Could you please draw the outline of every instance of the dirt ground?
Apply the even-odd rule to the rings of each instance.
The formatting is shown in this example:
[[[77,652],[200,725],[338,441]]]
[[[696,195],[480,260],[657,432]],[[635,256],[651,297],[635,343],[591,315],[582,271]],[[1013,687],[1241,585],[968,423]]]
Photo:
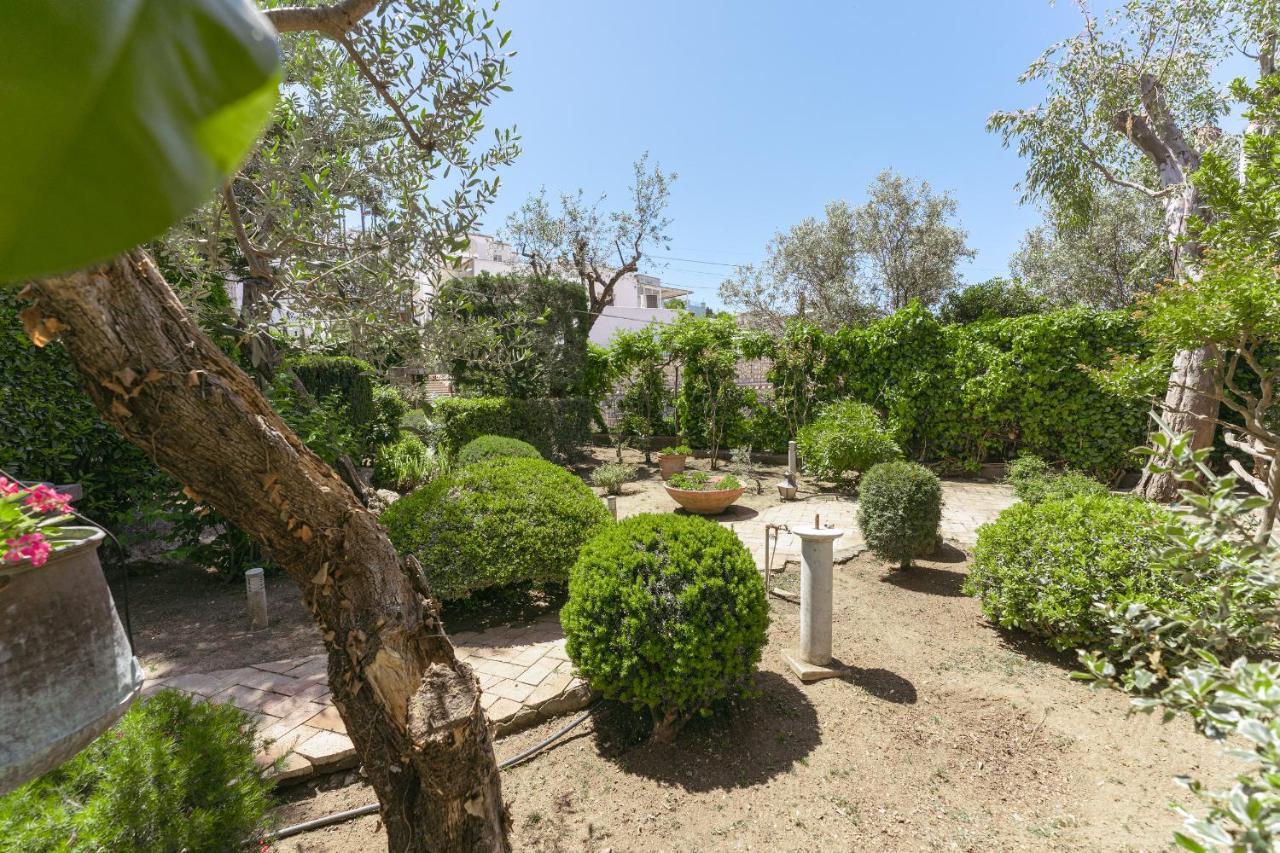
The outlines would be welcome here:
[[[1172,777],[1187,771],[1216,784],[1226,780],[1232,766],[1181,720],[1165,725],[1147,716],[1127,717],[1125,696],[1091,689],[1067,678],[1072,662],[995,631],[982,620],[977,603],[959,594],[964,562],[925,562],[906,573],[895,572],[867,556],[836,569],[835,655],[852,669],[849,677],[801,687],[781,662],[780,651],[798,640],[798,608],[772,599],[773,622],[756,683],[758,694],[733,711],[690,725],[671,746],[649,746],[636,719],[616,706],[599,705],[593,719],[554,749],[503,774],[516,849],[545,851],[844,850],[1165,850],[1179,819],[1167,807],[1170,800],[1189,801]],[[374,801],[369,788],[358,782],[327,790],[295,789],[274,816],[283,825]],[[279,842],[287,851],[359,851],[381,849],[385,843],[376,816]],[[497,742],[499,760],[531,746],[564,724],[556,720]]]

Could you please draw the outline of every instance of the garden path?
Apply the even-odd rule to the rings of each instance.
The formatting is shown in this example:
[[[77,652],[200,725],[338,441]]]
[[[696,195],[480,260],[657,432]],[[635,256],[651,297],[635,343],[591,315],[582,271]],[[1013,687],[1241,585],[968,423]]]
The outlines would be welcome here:
[[[276,771],[277,781],[297,780],[355,765],[355,751],[328,691],[325,655],[316,654],[197,674],[170,669],[164,678],[150,680],[143,694],[170,687],[214,702],[229,702],[256,717],[263,745],[260,761],[268,764],[283,756]],[[557,614],[550,614],[529,624],[503,626],[480,632],[456,632],[452,637],[457,654],[475,670],[483,692],[481,701],[496,735],[508,734],[586,706],[591,696],[587,684],[575,675],[567,657]],[[763,570],[765,525],[776,524],[794,527],[812,523],[816,513],[824,526],[833,525],[851,532],[837,544],[837,557],[859,553],[864,546],[855,521],[857,502],[838,496],[822,495],[756,510],[737,508],[715,520],[729,527],[741,538]],[[1015,501],[1011,489],[1003,485],[973,482],[944,482],[943,538],[962,548],[972,547],[978,528]],[[780,537],[773,562],[775,570],[800,559],[799,537],[784,532]],[[618,513],[623,517],[645,509],[622,500]]]

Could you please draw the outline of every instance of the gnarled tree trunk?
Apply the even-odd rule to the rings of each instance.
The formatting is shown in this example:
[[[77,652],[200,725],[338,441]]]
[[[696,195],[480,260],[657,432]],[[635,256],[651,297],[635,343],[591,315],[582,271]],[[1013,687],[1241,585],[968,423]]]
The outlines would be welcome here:
[[[36,344],[60,336],[102,417],[196,495],[262,544],[294,580],[325,638],[332,695],[380,801],[390,849],[397,851],[507,851],[508,820],[477,682],[470,668],[456,658],[419,571],[406,571],[380,526],[341,480],[290,431],[251,381],[199,331],[145,253],[137,249],[93,270],[31,284],[25,292],[35,303],[23,316]]]

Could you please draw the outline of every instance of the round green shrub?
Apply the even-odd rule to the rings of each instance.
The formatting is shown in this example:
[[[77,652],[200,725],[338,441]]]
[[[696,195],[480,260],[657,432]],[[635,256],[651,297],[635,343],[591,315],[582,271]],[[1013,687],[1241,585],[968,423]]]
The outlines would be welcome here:
[[[261,836],[271,787],[256,767],[254,721],[232,705],[205,702],[168,689],[134,705],[118,724],[60,767],[0,798],[0,832],[6,850],[161,851],[207,851],[240,849],[243,842]]]
[[[1068,498],[1079,495],[1104,494],[1109,491],[1104,484],[1080,472],[1070,469],[1060,472],[1055,470],[1040,457],[1025,453],[1009,463],[1006,475],[1006,482],[1013,486],[1016,495],[1024,502],[1031,503]]]
[[[469,442],[461,448],[456,459],[457,465],[464,466],[489,459],[503,457],[542,459],[542,455],[530,444],[518,439],[495,435],[483,435]]]
[[[1034,504],[1018,503],[1001,513],[997,520],[980,528],[973,562],[964,586],[965,593],[979,596],[986,616],[1003,627],[1020,629],[1045,639],[1058,650],[1101,642],[1108,638],[1108,625],[1094,606],[1096,601],[1122,607],[1133,601],[1151,605],[1184,601],[1203,593],[1185,586],[1173,569],[1161,563],[1156,555],[1168,542],[1162,526],[1169,520],[1168,510],[1127,495],[1084,495]]]
[[[607,508],[580,479],[552,463],[539,459],[499,457],[457,469],[391,504],[379,518],[399,552],[417,557],[435,594],[445,600],[463,599],[478,589],[528,582],[565,582],[584,542],[612,521]]]
[[[880,416],[872,406],[851,400],[840,400],[826,406],[816,420],[800,429],[797,438],[797,447],[804,465],[818,477],[834,480],[845,478],[851,473],[864,471],[877,464],[899,458],[902,452],[888,433]]]
[[[910,566],[912,558],[931,552],[936,545],[941,516],[942,491],[938,476],[922,465],[904,461],[893,461],[873,466],[864,476],[859,485],[858,521],[868,548],[880,558],[900,563],[903,568]]]
[[[753,675],[766,639],[768,611],[762,579],[748,550],[732,532],[706,519],[668,514],[646,514],[631,517],[602,531],[584,546],[570,577],[569,600],[561,612],[568,656],[601,695],[651,712],[658,736],[717,700],[739,696]]]

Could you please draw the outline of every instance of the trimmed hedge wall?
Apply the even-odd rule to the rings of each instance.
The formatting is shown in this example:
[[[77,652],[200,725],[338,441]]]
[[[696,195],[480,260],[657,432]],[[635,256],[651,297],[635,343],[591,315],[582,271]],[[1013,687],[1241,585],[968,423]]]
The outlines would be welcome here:
[[[811,418],[815,404],[845,397],[868,403],[885,413],[892,435],[911,459],[944,461],[971,468],[985,461],[1011,458],[1022,452],[1037,454],[1050,461],[1105,476],[1138,465],[1130,450],[1146,441],[1147,407],[1143,400],[1119,398],[1101,388],[1086,369],[1106,366],[1113,352],[1143,352],[1135,319],[1121,312],[1101,312],[1078,308],[966,325],[943,325],[916,303],[870,325],[825,334],[817,330],[791,331],[785,342],[773,345],[771,379],[776,386],[779,409],[804,423]]]
[[[455,454],[466,444],[483,435],[498,435],[520,439],[534,446],[544,457],[563,459],[570,457],[588,440],[593,408],[591,402],[584,398],[557,398],[519,399],[504,397],[452,397],[438,399],[433,406],[433,414],[440,421],[443,434],[442,443],[449,455]]]
[[[353,357],[307,354],[291,359],[289,364],[307,390],[320,401],[333,395],[342,399],[344,416],[352,428],[352,433],[363,447],[379,414],[375,406],[374,389],[377,376],[376,369],[369,363]]]

